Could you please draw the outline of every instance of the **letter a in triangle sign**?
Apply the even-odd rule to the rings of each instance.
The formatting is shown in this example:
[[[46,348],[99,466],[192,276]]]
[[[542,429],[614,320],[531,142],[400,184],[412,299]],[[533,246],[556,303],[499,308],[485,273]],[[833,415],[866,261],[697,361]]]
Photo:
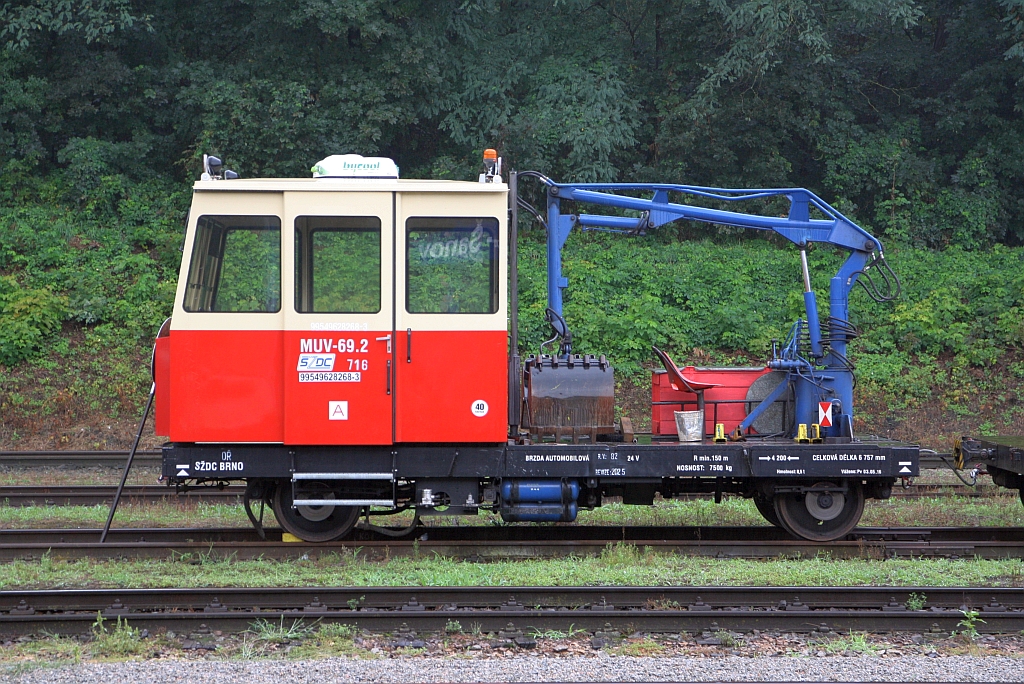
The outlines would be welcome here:
[[[832,427],[832,402],[819,402],[819,425],[822,427]]]

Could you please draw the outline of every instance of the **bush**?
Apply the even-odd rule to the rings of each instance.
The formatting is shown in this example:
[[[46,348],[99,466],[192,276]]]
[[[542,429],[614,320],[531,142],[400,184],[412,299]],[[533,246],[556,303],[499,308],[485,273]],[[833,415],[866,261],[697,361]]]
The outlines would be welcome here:
[[[31,356],[40,350],[45,338],[58,330],[66,312],[66,298],[54,295],[49,289],[22,289],[13,276],[0,277],[0,363],[11,366]]]

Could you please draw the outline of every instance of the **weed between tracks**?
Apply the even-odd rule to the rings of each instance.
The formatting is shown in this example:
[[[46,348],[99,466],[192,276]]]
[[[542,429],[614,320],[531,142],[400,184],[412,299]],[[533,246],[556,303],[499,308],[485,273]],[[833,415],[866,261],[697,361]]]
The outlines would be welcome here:
[[[116,486],[120,479],[122,469],[110,467],[26,467],[5,465],[0,467],[0,486],[54,486],[99,485]],[[130,471],[127,484],[136,485],[152,485],[159,484],[160,468],[146,465],[135,465]]]
[[[1024,586],[1024,567],[1021,560],[951,559],[917,560],[832,559],[827,554],[808,560],[767,560],[721,559],[669,555],[628,545],[609,546],[600,556],[478,562],[437,557],[427,558],[398,557],[380,560],[363,558],[359,550],[291,560],[242,560],[190,554],[171,560],[61,560],[49,558],[8,562],[0,581],[1,589],[94,587],[311,586],[660,586],[749,585],[794,586],[901,586],[924,585],[947,586]]]
[[[178,527],[200,528],[217,527],[250,527],[241,505],[222,503],[207,503],[186,501],[142,502],[126,499],[118,506],[114,527],[148,527],[155,528]],[[105,522],[109,511],[109,505],[90,506],[30,506],[22,507],[0,506],[0,529],[101,528]],[[276,524],[268,508],[266,519],[270,524]]]
[[[219,631],[185,634],[159,630],[153,635],[133,629],[123,622],[112,631],[73,638],[45,635],[0,643],[0,676],[94,660],[287,660],[313,660],[332,657],[366,659],[453,658],[463,660],[481,660],[523,657],[528,654],[543,659],[594,657],[597,648],[588,631],[532,633],[536,643],[527,651],[509,643],[508,639],[476,630],[434,633],[369,633],[348,625],[295,620],[290,623],[257,621],[242,634],[226,634]],[[611,656],[645,657],[772,656],[803,657],[866,656],[885,658],[908,656],[989,655],[1016,658],[1024,657],[1024,637],[1019,635],[989,636],[967,642],[958,635],[893,633],[883,635],[852,632],[845,635],[757,632],[745,633],[723,631],[698,633],[629,633],[600,645]]]

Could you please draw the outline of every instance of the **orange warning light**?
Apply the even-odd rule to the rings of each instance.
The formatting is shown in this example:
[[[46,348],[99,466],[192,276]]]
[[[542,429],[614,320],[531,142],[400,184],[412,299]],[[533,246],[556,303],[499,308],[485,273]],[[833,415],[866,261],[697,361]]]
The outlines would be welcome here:
[[[489,148],[484,150],[483,155],[484,160],[488,160],[495,161],[497,160],[497,150]]]

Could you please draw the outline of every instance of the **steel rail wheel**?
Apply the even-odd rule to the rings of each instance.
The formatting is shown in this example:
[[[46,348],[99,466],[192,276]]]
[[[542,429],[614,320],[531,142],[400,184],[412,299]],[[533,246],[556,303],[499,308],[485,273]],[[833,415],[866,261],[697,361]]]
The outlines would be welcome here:
[[[293,498],[291,481],[281,480],[277,485],[273,500],[273,508],[276,519],[285,530],[302,540],[310,542],[326,542],[338,539],[350,533],[358,520],[361,508],[357,506],[306,506],[292,507]],[[328,499],[336,498],[336,494],[328,483],[307,483],[307,486],[316,488],[318,496]]]
[[[765,520],[774,526],[785,529],[780,521],[778,516],[775,511],[773,498],[759,494],[755,494],[752,499],[756,508]]]
[[[774,510],[783,529],[798,537],[812,541],[824,542],[840,539],[854,529],[862,516],[865,499],[863,489],[859,483],[850,483],[845,492],[831,491],[812,491],[801,493],[788,492],[778,493],[774,496]],[[831,488],[839,488],[835,482],[816,482],[812,487]]]

